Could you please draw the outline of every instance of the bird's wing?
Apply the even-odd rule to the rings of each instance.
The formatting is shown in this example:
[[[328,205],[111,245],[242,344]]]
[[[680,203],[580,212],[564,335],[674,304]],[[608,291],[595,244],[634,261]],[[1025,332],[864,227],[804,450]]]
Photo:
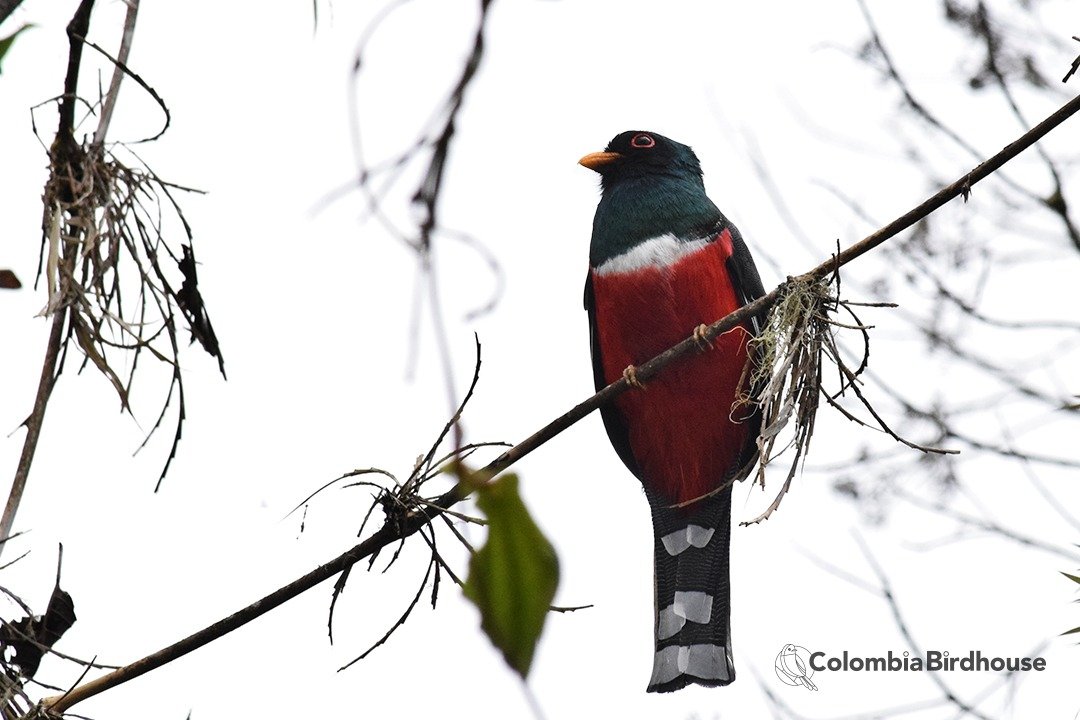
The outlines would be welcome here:
[[[721,216],[722,225],[730,232],[732,244],[732,254],[725,263],[739,303],[741,307],[766,294],[754,261],[737,228]],[[741,479],[746,477],[752,469],[758,455],[757,440],[761,425],[761,413],[755,407],[755,412],[743,421],[747,423],[747,439],[736,465],[732,470],[731,476]],[[765,314],[760,314],[752,317],[746,326],[756,338],[764,326]],[[767,378],[763,378],[750,389],[750,397],[757,397]],[[754,360],[755,368],[762,360],[760,347]]]
[[[805,669],[801,667],[797,656],[794,652],[790,653],[785,652],[783,655],[785,669],[792,678],[796,680],[805,676]]]
[[[755,264],[750,253],[737,228],[730,223],[726,223],[726,227],[730,231],[733,251],[727,262],[727,268],[739,301],[740,305],[745,305],[766,294]],[[754,334],[758,334],[763,326],[765,316],[755,316],[751,322]]]
[[[599,409],[610,441],[620,458],[631,473],[640,478],[639,469],[630,445],[628,425],[621,412],[610,402]],[[592,275],[591,270],[586,279],[584,291],[584,305],[588,314],[590,331],[590,342],[595,389],[599,391],[608,385],[604,375],[593,291]]]
[[[794,658],[795,662],[801,676],[806,676],[806,667],[802,659],[795,653]]]

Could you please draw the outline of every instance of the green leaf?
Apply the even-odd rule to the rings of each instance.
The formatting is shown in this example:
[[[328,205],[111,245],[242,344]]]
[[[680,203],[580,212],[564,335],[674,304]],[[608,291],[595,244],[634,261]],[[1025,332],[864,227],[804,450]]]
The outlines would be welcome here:
[[[1,61],[12,45],[17,36],[24,31],[35,26],[32,24],[28,23],[23,25],[13,33],[6,37],[0,38],[0,61]]]
[[[1061,634],[1062,636],[1070,634],[1072,634],[1080,632],[1080,626],[1079,626],[1069,630],[1062,633]]]
[[[1078,584],[1080,584],[1080,576],[1073,575],[1062,571],[1058,571],[1066,577]]]
[[[487,543],[472,556],[464,593],[481,611],[481,627],[504,656],[508,664],[524,678],[528,673],[536,646],[558,584],[558,560],[553,548],[532,519],[518,492],[518,477],[510,472],[494,482],[477,488],[477,504],[488,520]]]

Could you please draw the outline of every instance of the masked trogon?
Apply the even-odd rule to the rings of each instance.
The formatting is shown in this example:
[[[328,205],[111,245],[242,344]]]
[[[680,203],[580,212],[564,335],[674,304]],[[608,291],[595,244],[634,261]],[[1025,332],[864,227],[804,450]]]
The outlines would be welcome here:
[[[715,338],[710,348],[670,365],[644,387],[631,389],[600,410],[610,441],[627,468],[641,481],[651,509],[655,539],[655,656],[648,692],[668,692],[693,684],[708,686],[728,685],[735,677],[731,648],[729,563],[731,483],[748,475],[756,459],[760,417],[754,404],[746,402],[753,366],[748,341],[758,333],[758,318]],[[652,132],[629,131],[616,136],[603,152],[588,154],[579,163],[600,174],[602,194],[594,219],[584,303],[589,317],[595,386],[599,389],[625,376],[637,385],[634,367],[765,293],[758,272],[740,234],[705,194],[700,163],[691,148]]]

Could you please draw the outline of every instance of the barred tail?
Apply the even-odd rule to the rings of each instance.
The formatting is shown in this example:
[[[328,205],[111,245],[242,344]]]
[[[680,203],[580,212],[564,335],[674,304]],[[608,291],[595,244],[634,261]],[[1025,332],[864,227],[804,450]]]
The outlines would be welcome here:
[[[655,658],[648,692],[670,692],[692,684],[707,686],[727,685],[735,679],[730,633],[730,596],[729,563],[731,486],[719,493],[686,508],[671,508],[665,499],[647,493],[653,516],[655,567]]]

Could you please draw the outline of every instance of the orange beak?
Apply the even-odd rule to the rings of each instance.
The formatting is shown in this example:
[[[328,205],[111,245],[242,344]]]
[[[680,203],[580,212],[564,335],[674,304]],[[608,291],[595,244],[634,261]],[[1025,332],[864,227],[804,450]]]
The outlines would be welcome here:
[[[595,152],[584,156],[578,161],[580,165],[600,173],[601,168],[614,162],[622,158],[621,154],[614,152]]]

